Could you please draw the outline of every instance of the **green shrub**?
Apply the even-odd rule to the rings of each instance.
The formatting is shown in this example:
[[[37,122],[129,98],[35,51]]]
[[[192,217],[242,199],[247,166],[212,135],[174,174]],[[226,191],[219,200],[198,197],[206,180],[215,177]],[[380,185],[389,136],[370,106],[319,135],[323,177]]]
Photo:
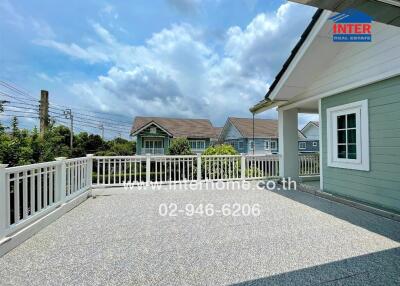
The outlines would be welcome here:
[[[237,155],[239,154],[233,146],[228,144],[221,144],[219,145],[211,146],[206,149],[203,153],[203,155]]]
[[[170,145],[167,153],[169,154],[167,155],[193,155],[192,151],[191,150],[189,141],[185,138],[175,138],[177,139],[173,139],[171,145]]]

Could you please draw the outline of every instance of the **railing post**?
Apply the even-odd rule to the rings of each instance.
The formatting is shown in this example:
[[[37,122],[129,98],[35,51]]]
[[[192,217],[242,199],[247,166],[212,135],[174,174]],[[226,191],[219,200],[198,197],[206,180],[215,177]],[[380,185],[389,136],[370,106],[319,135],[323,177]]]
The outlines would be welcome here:
[[[3,237],[8,226],[8,225],[7,217],[8,219],[7,211],[8,213],[7,207],[8,205],[6,191],[7,193],[6,175],[5,171],[8,164],[0,164],[0,238]]]
[[[66,198],[66,157],[57,157],[59,158],[54,159],[60,163],[56,166],[56,185],[55,183],[56,188],[55,197],[56,195],[55,201],[58,202],[64,203]]]
[[[246,159],[245,154],[242,153],[241,156],[241,179],[244,180],[246,179],[245,173],[246,169],[245,171],[246,165]]]
[[[197,181],[200,182],[201,180],[201,154],[197,154]]]
[[[151,163],[151,159],[150,154],[146,154],[146,186],[149,186],[150,184],[150,173]]]
[[[88,161],[87,162],[87,185],[90,189],[92,187],[93,177],[93,165],[94,161],[93,159],[94,155],[92,154],[87,154],[86,156]],[[96,171],[99,172],[99,170]]]

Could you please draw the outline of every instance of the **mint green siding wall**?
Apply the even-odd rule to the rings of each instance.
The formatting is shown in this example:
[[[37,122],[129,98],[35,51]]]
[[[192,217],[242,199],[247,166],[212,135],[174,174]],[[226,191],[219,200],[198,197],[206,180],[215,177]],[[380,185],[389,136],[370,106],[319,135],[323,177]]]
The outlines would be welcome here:
[[[376,206],[400,212],[400,76],[391,79],[322,99],[321,104],[321,110],[323,137],[322,143],[323,175],[323,190],[327,192],[336,194],[354,199]],[[327,167],[327,142],[326,109],[332,107],[357,101],[364,99],[368,99],[369,118],[370,172],[362,171]]]

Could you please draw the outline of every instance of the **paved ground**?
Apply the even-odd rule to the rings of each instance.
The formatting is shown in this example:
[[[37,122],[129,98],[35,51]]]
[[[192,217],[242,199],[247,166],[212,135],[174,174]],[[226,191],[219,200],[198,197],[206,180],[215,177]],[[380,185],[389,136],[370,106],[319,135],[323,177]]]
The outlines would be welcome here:
[[[241,283],[245,285],[320,285],[400,285],[400,224],[396,222],[303,193],[295,192],[282,192],[231,190],[192,191],[188,190],[132,191],[113,190],[111,195],[88,200],[0,259],[0,285],[216,285]],[[159,217],[158,210],[160,203],[172,203],[183,209],[185,204],[213,203],[215,209],[220,209],[223,203],[260,204],[262,214],[258,217],[223,217],[219,215],[211,217],[190,217],[180,214],[176,217]]]

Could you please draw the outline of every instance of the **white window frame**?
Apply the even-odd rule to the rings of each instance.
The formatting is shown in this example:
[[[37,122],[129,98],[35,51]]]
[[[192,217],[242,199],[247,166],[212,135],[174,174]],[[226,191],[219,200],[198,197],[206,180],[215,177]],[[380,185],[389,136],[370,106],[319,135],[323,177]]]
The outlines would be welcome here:
[[[327,166],[332,167],[368,171],[370,170],[369,149],[369,130],[368,107],[368,99],[355,102],[326,109],[327,123]],[[338,158],[337,129],[337,117],[344,115],[353,114],[351,113],[356,113],[356,159]]]
[[[253,150],[255,146],[254,147],[255,143],[254,145],[253,140],[249,140],[248,143],[248,147],[250,151],[254,151]]]
[[[271,140],[270,145],[271,150],[277,150],[277,145],[278,147],[277,142],[276,140],[275,140]],[[273,143],[275,147],[272,147]]]
[[[152,134],[156,134],[157,132],[157,127],[150,127],[150,133]]]
[[[264,150],[270,150],[270,140],[264,140]]]
[[[298,145],[299,150],[304,150],[308,147],[307,146],[306,142],[299,142]],[[304,147],[301,146],[305,145],[304,146]]]
[[[313,143],[313,147],[317,147],[318,146],[318,142],[314,141]]]

